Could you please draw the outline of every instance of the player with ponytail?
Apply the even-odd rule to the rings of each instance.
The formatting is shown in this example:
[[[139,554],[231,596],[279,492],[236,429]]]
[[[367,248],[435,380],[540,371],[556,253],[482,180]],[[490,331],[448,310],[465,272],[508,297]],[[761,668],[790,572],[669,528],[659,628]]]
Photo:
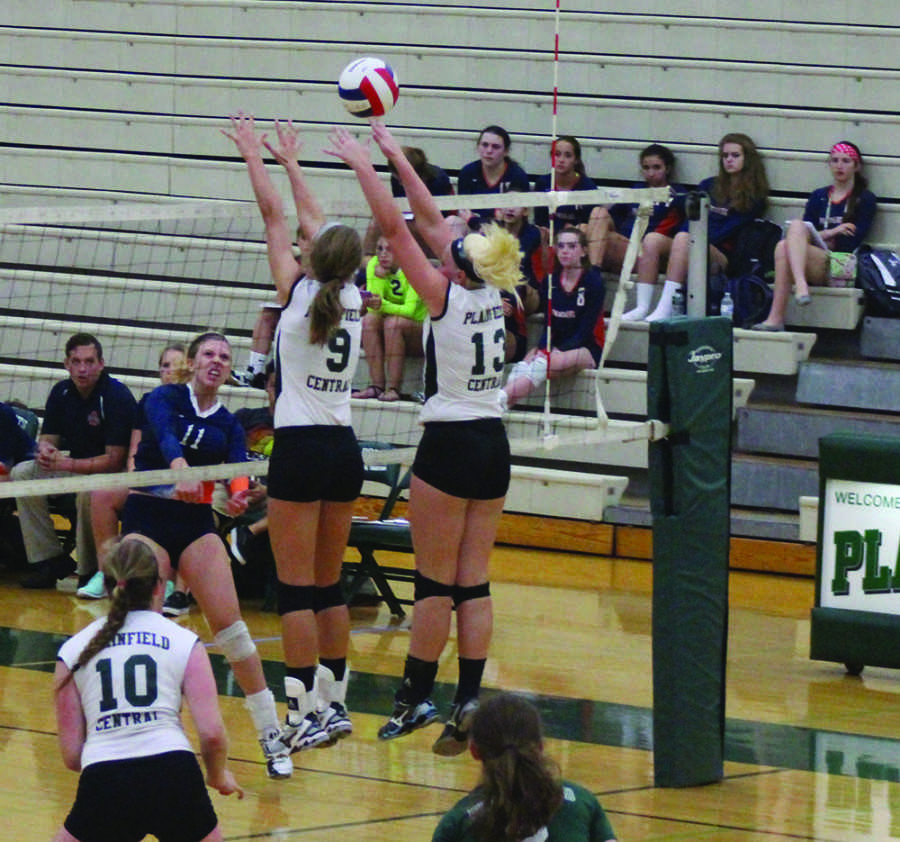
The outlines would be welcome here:
[[[363,482],[363,458],[350,422],[351,385],[360,353],[362,330],[362,298],[352,279],[362,262],[361,238],[350,226],[325,222],[321,209],[309,191],[297,159],[300,148],[298,134],[292,124],[275,123],[279,144],[273,145],[255,129],[253,118],[240,113],[232,118],[232,131],[224,133],[235,143],[247,165],[248,173],[265,226],[269,263],[282,311],[275,337],[276,386],[275,429],[268,480],[270,538],[276,563],[278,612],[281,616],[288,710],[281,741],[293,752],[333,743],[353,732],[345,701],[348,681],[349,613],[339,582],[355,502]],[[295,258],[280,197],[260,156],[264,145],[288,173],[303,238],[310,241],[308,276]]]
[[[109,615],[92,623],[60,647],[56,669],[55,703],[60,747],[66,767],[82,773],[74,806],[55,837],[56,842],[96,839],[132,839],[151,834],[160,840],[192,840],[212,842],[223,838],[196,758],[179,717],[183,699],[188,704],[199,738],[207,785],[224,794],[244,795],[227,766],[227,736],[218,706],[217,691],[208,655],[196,634],[159,615],[165,588],[153,549],[143,541],[124,540],[112,548],[102,567],[111,598]]]

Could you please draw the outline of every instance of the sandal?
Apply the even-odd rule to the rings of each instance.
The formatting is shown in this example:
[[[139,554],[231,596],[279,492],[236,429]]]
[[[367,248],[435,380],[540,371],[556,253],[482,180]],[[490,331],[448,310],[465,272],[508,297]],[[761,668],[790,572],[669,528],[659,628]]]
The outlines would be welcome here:
[[[381,387],[373,384],[362,390],[355,391],[351,393],[351,398],[356,399],[380,399],[385,390]]]
[[[378,400],[385,402],[394,402],[400,400],[400,395],[395,388],[389,388],[384,391],[378,396]]]

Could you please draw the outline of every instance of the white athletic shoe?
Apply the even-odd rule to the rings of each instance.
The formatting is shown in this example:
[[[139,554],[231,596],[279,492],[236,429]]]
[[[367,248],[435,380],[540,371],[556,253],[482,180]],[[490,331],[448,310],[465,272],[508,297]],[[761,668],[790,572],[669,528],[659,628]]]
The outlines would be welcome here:
[[[291,777],[293,772],[293,766],[290,755],[290,751],[282,739],[282,734],[275,728],[265,734],[259,741],[265,758],[268,776],[273,779],[286,779]]]
[[[317,669],[316,681],[317,691],[316,712],[320,726],[326,733],[331,744],[352,734],[352,724],[345,706],[346,693],[349,677],[349,669],[345,669],[344,678],[340,681],[336,680],[332,671],[327,667],[319,665]]]

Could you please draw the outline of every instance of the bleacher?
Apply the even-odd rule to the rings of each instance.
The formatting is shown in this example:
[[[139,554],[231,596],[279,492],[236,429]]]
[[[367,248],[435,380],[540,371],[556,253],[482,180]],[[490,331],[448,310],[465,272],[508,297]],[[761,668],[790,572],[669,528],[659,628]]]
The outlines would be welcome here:
[[[718,0],[702,4],[640,0],[624,13],[590,0],[572,0],[559,5],[559,65],[554,69],[555,4],[538,0],[463,2],[283,2],[279,0],[49,0],[41,4],[13,0],[4,8],[0,156],[0,212],[6,225],[16,223],[14,208],[87,207],[193,199],[248,203],[252,198],[242,162],[221,132],[229,113],[245,108],[264,123],[290,116],[305,132],[304,163],[310,185],[325,203],[361,201],[354,177],[320,152],[332,124],[365,125],[348,121],[334,86],[341,67],[362,53],[382,56],[395,67],[403,92],[388,121],[399,141],[419,146],[453,175],[474,156],[477,131],[491,122],[505,126],[513,136],[513,155],[533,177],[547,171],[553,120],[553,71],[558,69],[557,131],[580,137],[588,173],[603,186],[629,186],[638,176],[637,153],[652,140],[668,144],[678,156],[677,180],[692,185],[714,171],[717,138],[730,131],[747,132],[761,148],[772,189],[769,216],[780,223],[798,214],[808,193],[828,180],[825,151],[844,136],[860,145],[880,208],[870,242],[896,248],[900,240],[900,130],[895,112],[900,84],[893,48],[900,30],[894,0],[873,0],[864,7],[828,0],[804,8],[763,0],[735,15],[733,4]],[[248,345],[257,305],[271,296],[268,277],[243,274],[240,252],[262,249],[261,232],[241,234],[173,228],[166,236],[104,231],[90,257],[66,252],[64,231],[50,250],[43,240],[27,253],[10,255],[0,233],[0,375],[4,393],[39,407],[58,370],[65,335],[90,323],[104,339],[113,369],[139,390],[152,381],[160,339],[183,338],[208,324],[228,328],[239,360]],[[864,421],[892,428],[900,407],[879,407],[877,388],[854,403],[832,406],[807,383],[830,384],[833,391],[859,380],[861,358],[900,359],[900,327],[867,318],[857,290],[813,289],[811,306],[787,311],[788,332],[768,335],[735,330],[736,450],[733,479],[733,534],[798,541],[801,496],[808,496],[816,458],[809,450],[826,418],[829,430]],[[646,471],[633,445],[549,460],[542,469],[628,479],[627,490],[596,504],[608,528],[647,526]],[[646,325],[623,325],[601,391],[615,424],[641,418],[640,379],[646,359]],[[787,412],[785,442],[804,442],[804,449],[772,445],[766,432],[749,434],[757,413]],[[135,278],[115,262],[124,240],[149,252],[147,277]],[[197,249],[197,260],[183,284],[164,278],[170,249]],[[864,369],[873,382],[888,375],[894,363],[867,361]],[[516,492],[516,512],[534,509],[538,495]],[[152,315],[180,310],[184,298],[191,299],[182,321]],[[116,338],[129,334],[129,352],[116,357]],[[252,399],[245,390],[231,390],[232,407]],[[556,502],[548,516],[566,512]]]

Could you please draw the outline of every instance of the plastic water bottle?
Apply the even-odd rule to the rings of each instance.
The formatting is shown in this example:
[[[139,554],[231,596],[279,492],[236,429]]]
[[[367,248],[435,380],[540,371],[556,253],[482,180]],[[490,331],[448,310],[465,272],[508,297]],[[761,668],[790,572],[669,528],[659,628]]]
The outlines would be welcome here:
[[[720,315],[726,317],[733,321],[734,313],[734,302],[729,292],[726,289],[720,304]]]
[[[685,313],[685,300],[681,289],[676,289],[673,295],[671,305],[671,312],[672,316],[683,316]]]

